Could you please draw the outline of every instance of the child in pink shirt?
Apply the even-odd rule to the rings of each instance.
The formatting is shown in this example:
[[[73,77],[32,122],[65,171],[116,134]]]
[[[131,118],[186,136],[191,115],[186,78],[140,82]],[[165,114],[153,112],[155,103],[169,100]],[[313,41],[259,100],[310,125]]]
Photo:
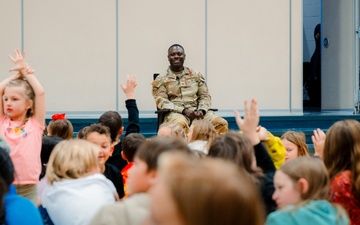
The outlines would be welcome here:
[[[29,199],[36,204],[38,195],[36,186],[39,180],[39,175],[41,171],[40,153],[41,149],[41,140],[44,128],[45,120],[45,97],[43,88],[34,74],[34,70],[29,67],[25,62],[23,54],[17,48],[15,51],[15,57],[9,56],[15,66],[9,70],[18,72],[0,83],[0,92],[2,99],[0,106],[0,135],[10,147],[10,156],[15,167],[15,179],[13,183],[16,187],[17,193]]]

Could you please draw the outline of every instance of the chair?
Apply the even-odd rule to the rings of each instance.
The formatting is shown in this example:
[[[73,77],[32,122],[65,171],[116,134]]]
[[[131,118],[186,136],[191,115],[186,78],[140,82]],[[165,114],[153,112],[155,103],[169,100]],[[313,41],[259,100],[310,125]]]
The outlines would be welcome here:
[[[165,117],[168,112],[170,112],[170,110],[168,109],[162,109],[156,108],[158,109],[154,112],[157,114],[157,130],[158,130],[160,126],[164,121]],[[153,80],[157,79],[156,78],[159,74],[160,73],[154,73],[153,76]]]
[[[157,132],[160,126],[164,121],[166,114],[170,112],[170,110],[168,109],[162,109],[156,108],[158,109],[154,112],[157,114]],[[155,80],[158,75],[159,77],[159,73],[154,73],[153,76],[153,80]],[[215,112],[219,110],[218,109],[214,109],[212,108],[208,110],[213,111]]]

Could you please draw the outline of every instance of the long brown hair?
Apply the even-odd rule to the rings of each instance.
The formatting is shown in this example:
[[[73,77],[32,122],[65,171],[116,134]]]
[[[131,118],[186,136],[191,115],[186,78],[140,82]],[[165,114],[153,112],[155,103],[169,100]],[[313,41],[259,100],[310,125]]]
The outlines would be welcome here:
[[[331,180],[339,173],[345,170],[351,170],[351,181],[353,185],[356,195],[360,195],[360,123],[355,120],[345,120],[337,122],[331,126],[326,135],[323,157],[326,168],[327,167]]]
[[[257,189],[251,180],[240,171],[235,164],[227,162],[221,159],[213,159],[209,158],[199,159],[191,158],[179,152],[169,152],[161,156],[159,162],[159,176],[163,178],[177,207],[181,218],[186,225],[216,225],[220,224],[225,225],[241,224],[262,225],[265,217],[264,208]]]
[[[292,160],[291,162],[283,164],[284,165],[278,169],[285,173],[296,184],[300,178],[304,178],[309,184],[307,193],[301,193],[301,197],[304,201],[313,200],[328,200],[329,197],[330,185],[329,177],[325,166],[321,159],[301,156]]]
[[[234,162],[240,169],[246,171],[246,173],[250,175],[254,178],[254,182],[258,183],[258,179],[264,175],[260,167],[253,168],[252,165],[255,160],[254,148],[250,140],[246,135],[234,131],[230,131],[218,137],[214,140],[210,147],[209,151],[208,156],[220,158]]]
[[[322,160],[318,158],[314,158],[302,156],[300,156],[283,165],[279,170],[286,174],[296,185],[301,178],[306,180],[308,184],[308,189],[305,193],[301,193],[301,197],[302,201],[296,204],[297,207],[300,207],[312,200],[329,200],[330,185],[330,181],[328,173],[326,168]],[[345,210],[341,206],[337,204],[332,204],[337,211],[337,220],[342,221],[346,220],[347,214]]]

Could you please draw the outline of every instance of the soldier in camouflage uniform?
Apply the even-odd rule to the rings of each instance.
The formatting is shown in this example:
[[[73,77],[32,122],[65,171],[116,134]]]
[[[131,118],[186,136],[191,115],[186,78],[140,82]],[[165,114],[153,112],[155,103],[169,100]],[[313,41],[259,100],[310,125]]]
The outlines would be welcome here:
[[[159,75],[152,83],[152,94],[158,108],[161,109],[169,109],[170,111],[165,117],[165,122],[173,122],[177,123],[183,127],[187,133],[192,120],[197,119],[208,119],[214,126],[218,134],[224,133],[228,131],[228,124],[226,120],[215,115],[213,111],[209,110],[211,106],[211,98],[205,80],[204,76],[200,73],[183,66],[186,57],[184,49],[181,45],[175,44],[168,49],[168,58],[170,65],[166,74]]]

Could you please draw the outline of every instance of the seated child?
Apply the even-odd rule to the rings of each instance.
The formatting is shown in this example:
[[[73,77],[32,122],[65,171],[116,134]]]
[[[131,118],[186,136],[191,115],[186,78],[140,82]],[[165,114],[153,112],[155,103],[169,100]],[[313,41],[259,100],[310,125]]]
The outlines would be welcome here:
[[[330,202],[339,204],[345,208],[351,221],[351,225],[360,225],[360,145],[360,125],[359,121],[352,119],[348,119],[335,122],[326,133],[319,129],[315,130],[312,139],[314,144],[315,152],[321,158],[323,158],[325,166],[327,169],[330,179]]]
[[[134,163],[132,167],[129,171],[128,188],[130,197],[129,197],[122,201],[104,207],[99,211],[90,224],[95,225],[104,224],[109,225],[116,224],[139,225],[149,216],[149,197],[148,192],[154,183],[156,178],[157,170],[157,162],[158,158],[163,152],[174,151],[182,151],[191,154],[186,142],[181,139],[172,137],[156,137],[144,142],[137,151],[134,158]]]
[[[89,126],[86,132],[84,139],[99,146],[100,146],[100,154],[98,158],[100,166],[100,172],[108,179],[113,183],[120,198],[124,198],[124,191],[123,178],[118,168],[107,162],[107,161],[112,154],[114,150],[114,146],[112,144],[109,128],[100,124],[93,124]]]
[[[215,138],[209,150],[208,156],[212,157],[221,158],[236,163],[240,169],[256,183],[260,190],[266,209],[266,213],[268,214],[276,209],[276,203],[272,200],[272,195],[274,191],[273,179],[276,169],[273,162],[268,153],[267,149],[263,145],[256,130],[260,117],[258,113],[256,100],[254,98],[251,102],[250,107],[247,106],[247,102],[245,102],[245,109],[244,107],[245,114],[244,119],[241,119],[240,114],[235,110],[237,124],[243,133],[232,131]]]
[[[326,169],[323,163],[320,159],[307,157],[298,157],[285,164],[276,172],[274,180],[275,190],[273,197],[277,204],[279,210],[270,214],[267,219],[266,225],[280,225],[285,224],[290,225],[294,224],[321,225],[319,224],[334,225],[348,225],[349,221],[345,211],[340,205],[333,205],[328,202],[330,185],[329,177]]]
[[[124,194],[125,192],[124,198],[129,196],[128,195],[128,190],[127,186],[128,172],[132,167],[134,163],[134,154],[135,156],[137,150],[142,143],[146,141],[146,139],[142,134],[136,133],[131,133],[124,138],[121,143],[122,145],[122,150],[121,154],[124,160],[125,160],[129,163],[122,169],[121,173],[123,177],[124,189]]]
[[[84,139],[86,133],[88,128],[90,127],[88,126],[86,126],[82,128],[78,131],[78,133],[76,137],[78,139]]]
[[[0,179],[2,182],[3,193],[4,197],[0,199],[0,224],[17,225],[24,225],[31,224],[38,225],[43,224],[41,217],[39,212],[33,203],[29,200],[17,194],[15,187],[12,183],[14,181],[15,171],[14,166],[8,152],[0,146]]]
[[[73,138],[73,127],[71,122],[65,118],[65,113],[63,114],[54,114],[52,117],[52,119],[47,127],[47,135],[50,136],[56,136],[61,138],[64,140],[68,140]]]
[[[186,137],[185,131],[182,126],[181,126],[176,123],[173,123],[168,122],[161,124],[158,130],[157,135],[157,136],[164,137],[177,137],[185,139]]]
[[[122,149],[121,148],[122,145],[119,143],[121,135],[124,133],[126,136],[132,133],[140,133],[140,129],[139,112],[134,94],[137,86],[137,77],[133,75],[127,76],[126,84],[121,83],[121,87],[126,96],[125,105],[127,109],[128,115],[128,125],[124,131],[123,123],[120,114],[116,111],[108,111],[102,114],[99,119],[98,123],[108,127],[110,130],[111,138],[114,149],[112,154],[106,162],[118,168],[119,172],[126,166],[127,162],[122,158],[121,153]]]
[[[47,211],[54,224],[59,225],[65,225],[72,224],[77,225],[88,224],[96,212],[103,206],[115,202],[118,198],[114,185],[100,173],[100,168],[98,159],[100,152],[98,145],[83,140],[67,140],[59,143],[54,149],[50,157],[46,174],[48,185],[44,190],[42,196],[42,205]]]
[[[208,153],[209,148],[213,140],[217,135],[217,133],[212,123],[208,120],[204,119],[199,119],[201,120],[193,120],[188,133],[187,135],[189,144],[188,144],[190,149],[200,151],[207,155]]]
[[[46,176],[45,178],[46,172],[47,164],[49,160],[50,155],[54,148],[59,142],[63,140],[63,139],[57,136],[44,136],[42,139],[41,155],[39,156],[41,157],[42,169],[39,179],[40,180],[37,187],[38,189],[38,194],[39,196],[38,201],[40,204],[41,200],[41,196],[44,188],[45,188],[47,181]]]
[[[286,151],[285,163],[299,156],[309,156],[309,152],[308,147],[306,143],[306,138],[304,132],[288,131],[281,136],[281,139],[285,147]]]
[[[232,225],[236,224],[253,225],[263,225],[265,219],[263,206],[256,188],[252,182],[241,172],[235,164],[218,159],[213,159],[209,158],[201,159],[190,158],[180,152],[166,152],[160,156],[157,179],[150,192],[151,220],[157,224],[175,224],[198,225]]]

